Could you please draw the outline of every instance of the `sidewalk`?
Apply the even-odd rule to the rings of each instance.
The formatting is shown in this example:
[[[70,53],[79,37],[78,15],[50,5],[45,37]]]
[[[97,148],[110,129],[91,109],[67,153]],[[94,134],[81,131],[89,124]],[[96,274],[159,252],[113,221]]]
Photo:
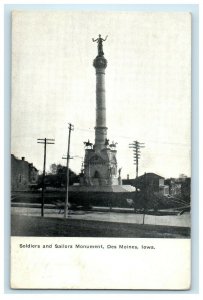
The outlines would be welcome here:
[[[134,208],[114,208],[110,211],[108,207],[93,207],[92,210],[87,211],[81,210],[69,210],[68,218],[70,219],[81,220],[98,221],[119,223],[134,224],[143,224],[143,214],[134,213]],[[154,225],[177,226],[182,227],[190,227],[190,213],[185,213],[182,215],[166,215],[162,216],[150,215],[145,215],[144,222],[145,224]],[[41,204],[26,204],[26,208],[22,203],[18,205],[14,204],[11,208],[11,214],[14,215],[35,216],[36,217],[41,216]],[[45,217],[56,218],[64,218],[63,209],[57,208],[52,204],[45,205],[44,214]]]

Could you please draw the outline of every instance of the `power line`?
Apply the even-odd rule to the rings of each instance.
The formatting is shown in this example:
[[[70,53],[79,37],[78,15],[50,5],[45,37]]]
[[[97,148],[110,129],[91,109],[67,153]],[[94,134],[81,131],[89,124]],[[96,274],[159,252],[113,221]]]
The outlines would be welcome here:
[[[168,142],[162,141],[164,142],[158,141],[148,140],[148,143],[160,144],[173,145],[178,146],[176,145],[183,146],[187,146],[191,143],[190,142],[186,143],[182,143]],[[119,135],[115,133],[115,135],[113,132],[112,136],[113,135],[120,138],[127,139],[132,139],[133,136],[129,136]],[[95,131],[91,129],[87,129],[76,127],[75,129],[80,131],[91,132],[93,133]]]
[[[162,141],[164,142],[158,141],[149,140],[146,142],[155,144],[170,145],[186,147],[190,146],[190,141],[187,143],[182,143],[170,142]],[[81,131],[94,133],[94,130],[92,129],[87,129],[76,127],[74,127],[74,131],[75,130]],[[129,136],[119,135],[115,133],[112,133],[113,136],[124,139],[132,139],[133,137],[134,136]],[[31,137],[25,137],[25,135],[15,135],[11,137],[16,138],[17,137],[23,136],[24,139],[29,139],[27,138],[31,139]]]

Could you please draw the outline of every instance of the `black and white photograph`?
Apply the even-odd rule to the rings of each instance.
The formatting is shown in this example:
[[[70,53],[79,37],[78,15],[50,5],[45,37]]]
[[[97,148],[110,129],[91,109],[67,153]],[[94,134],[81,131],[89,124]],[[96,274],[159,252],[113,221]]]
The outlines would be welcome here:
[[[133,283],[133,278],[123,283],[102,281],[88,284],[88,277],[84,281],[73,274],[69,281],[53,282],[53,278],[45,283],[28,278],[21,284],[15,275],[17,271],[12,272],[12,288],[126,288],[188,289],[190,285],[191,185],[191,14],[187,12],[75,11],[22,11],[14,10],[12,14],[12,62],[11,79],[12,83],[11,112],[11,237],[13,241],[12,260],[13,270],[19,269],[23,262],[18,259],[20,251],[43,251],[48,254],[55,249],[55,257],[60,256],[61,251],[90,251],[100,251],[99,256],[104,258],[111,253],[106,262],[112,261],[113,251],[129,251],[129,258],[139,252],[142,260],[146,252],[155,253],[157,238],[160,245],[176,242],[180,247],[175,247],[170,251],[184,260],[180,263],[186,275],[176,282],[163,275],[163,282],[153,285],[157,278],[147,283],[140,279]],[[160,255],[160,260],[166,259],[167,253]],[[64,275],[65,266],[60,266]]]

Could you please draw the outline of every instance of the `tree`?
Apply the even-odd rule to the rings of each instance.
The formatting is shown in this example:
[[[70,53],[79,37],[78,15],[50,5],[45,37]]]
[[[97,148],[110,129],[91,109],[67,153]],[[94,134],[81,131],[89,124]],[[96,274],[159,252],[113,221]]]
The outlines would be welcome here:
[[[50,173],[52,174],[56,174],[57,172],[57,165],[54,163],[50,165]]]
[[[50,168],[55,173],[52,173],[48,176],[50,176],[52,186],[63,187],[67,186],[66,185],[67,179],[67,167],[60,164],[54,165],[56,164],[52,164]],[[69,170],[69,185],[71,185],[74,183],[79,182],[79,178],[78,178],[77,174],[70,169]]]

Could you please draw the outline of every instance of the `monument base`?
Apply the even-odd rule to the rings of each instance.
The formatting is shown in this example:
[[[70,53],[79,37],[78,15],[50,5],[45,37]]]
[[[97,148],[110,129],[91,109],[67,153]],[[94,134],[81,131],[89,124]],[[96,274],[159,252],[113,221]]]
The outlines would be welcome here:
[[[69,186],[69,191],[72,192],[89,192],[87,193],[95,192],[107,192],[122,193],[131,192],[135,192],[135,187],[134,187],[130,185],[119,185],[101,186],[90,186],[80,185],[77,185],[73,186]]]
[[[100,187],[116,186],[122,184],[122,179],[121,181],[120,175],[118,178],[117,171],[117,163],[116,156],[117,150],[112,150],[109,146],[103,145],[103,148],[99,150],[95,147],[90,149],[85,149],[84,170],[84,175],[80,178],[80,182],[81,186],[95,186]]]
[[[86,209],[89,209],[93,207],[107,207],[112,208],[110,207],[130,208],[134,204],[133,200],[136,196],[135,188],[130,185],[123,185],[101,186],[83,186],[77,185],[79,186],[69,186],[69,202],[72,207],[82,207]]]

